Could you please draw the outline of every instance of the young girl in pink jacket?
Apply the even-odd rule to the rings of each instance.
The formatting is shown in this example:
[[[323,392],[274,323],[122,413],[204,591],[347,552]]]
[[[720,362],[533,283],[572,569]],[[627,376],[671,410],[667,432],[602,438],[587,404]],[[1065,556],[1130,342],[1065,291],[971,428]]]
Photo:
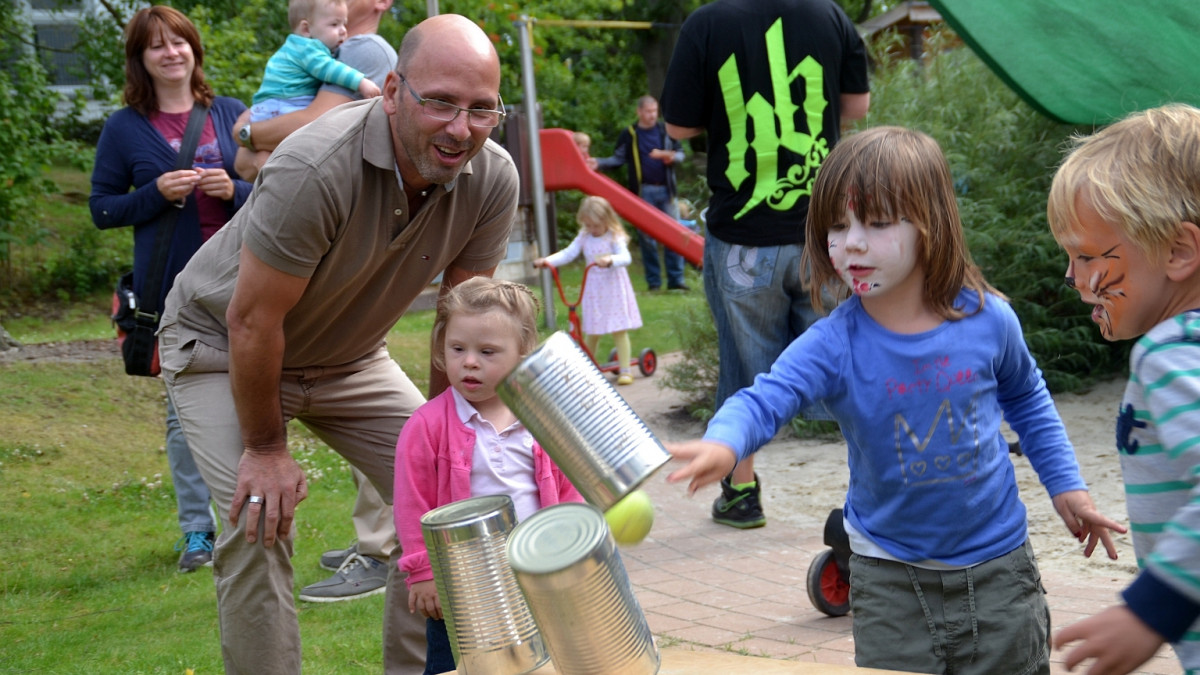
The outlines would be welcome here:
[[[425,512],[455,501],[482,495],[507,494],[513,501],[519,522],[541,508],[565,501],[583,502],[583,498],[498,396],[497,385],[537,346],[537,303],[528,288],[519,284],[477,276],[453,287],[439,302],[432,336],[434,365],[445,371],[451,387],[421,406],[403,428],[397,444],[394,517],[403,553],[399,563],[400,570],[408,573],[409,609],[427,617],[427,675],[455,670],[455,665],[420,521]]]

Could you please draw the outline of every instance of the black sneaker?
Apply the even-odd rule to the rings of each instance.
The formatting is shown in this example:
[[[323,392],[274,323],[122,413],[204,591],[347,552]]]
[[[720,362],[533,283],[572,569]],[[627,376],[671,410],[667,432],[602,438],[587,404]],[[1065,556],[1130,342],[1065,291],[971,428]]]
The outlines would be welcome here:
[[[176,544],[175,551],[183,551],[178,563],[179,572],[184,573],[192,572],[201,567],[212,567],[214,540],[214,532],[186,532]]]
[[[747,529],[761,527],[767,523],[761,506],[760,497],[761,486],[755,473],[755,486],[744,490],[736,490],[731,486],[729,476],[722,479],[720,484],[722,493],[714,502],[712,510],[712,517],[715,522],[741,529]]]

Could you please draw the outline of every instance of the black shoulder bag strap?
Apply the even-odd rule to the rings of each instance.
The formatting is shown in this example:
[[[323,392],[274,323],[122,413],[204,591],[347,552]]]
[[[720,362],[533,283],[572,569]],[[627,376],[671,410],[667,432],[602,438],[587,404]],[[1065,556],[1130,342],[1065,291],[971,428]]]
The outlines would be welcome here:
[[[160,315],[160,300],[161,288],[169,251],[180,209],[184,208],[182,203],[178,203],[176,208],[171,209],[160,219],[157,230],[154,249],[146,277],[142,285],[142,295],[135,317],[139,324],[149,324],[156,330]],[[207,117],[208,108],[197,101],[193,106],[181,144],[175,170],[187,169],[193,167],[195,151]]]

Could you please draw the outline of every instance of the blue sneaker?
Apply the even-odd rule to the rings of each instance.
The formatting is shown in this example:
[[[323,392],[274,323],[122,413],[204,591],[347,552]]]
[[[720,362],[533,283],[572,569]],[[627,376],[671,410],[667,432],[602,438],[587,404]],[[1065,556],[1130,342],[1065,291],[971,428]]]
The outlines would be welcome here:
[[[200,567],[211,567],[213,558],[214,532],[186,532],[176,544],[174,550],[183,552],[179,560],[178,566],[181,573],[193,572]]]

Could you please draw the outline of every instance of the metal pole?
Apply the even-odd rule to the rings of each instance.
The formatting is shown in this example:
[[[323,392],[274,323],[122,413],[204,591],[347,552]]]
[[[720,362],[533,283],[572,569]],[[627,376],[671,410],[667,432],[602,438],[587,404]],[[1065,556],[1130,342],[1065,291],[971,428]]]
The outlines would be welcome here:
[[[519,29],[525,114],[533,212],[540,256],[552,254],[549,245],[549,231],[545,206],[545,194],[539,131],[540,124],[536,112],[536,92],[531,43],[530,17],[523,15],[513,25]],[[547,329],[554,329],[556,325],[554,298],[550,271],[543,269],[541,273],[541,281],[545,322]]]
[[[431,17],[439,14],[438,0],[426,0],[427,13],[427,17]]]

